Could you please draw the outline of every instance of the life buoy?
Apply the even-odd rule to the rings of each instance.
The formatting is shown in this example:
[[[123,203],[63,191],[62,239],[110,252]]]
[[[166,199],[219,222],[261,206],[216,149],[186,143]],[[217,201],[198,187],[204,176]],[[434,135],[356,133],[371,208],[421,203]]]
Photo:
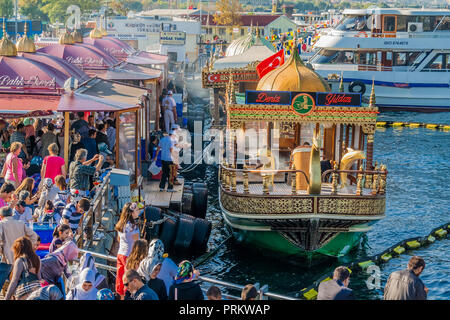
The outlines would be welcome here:
[[[349,84],[348,90],[352,93],[361,93],[363,96],[366,91],[366,87],[364,83],[360,81],[353,81]],[[355,86],[356,87],[360,87],[360,90],[358,91],[354,91]]]
[[[360,31],[359,33],[354,36],[357,37],[363,37],[368,38],[368,34],[364,31]]]

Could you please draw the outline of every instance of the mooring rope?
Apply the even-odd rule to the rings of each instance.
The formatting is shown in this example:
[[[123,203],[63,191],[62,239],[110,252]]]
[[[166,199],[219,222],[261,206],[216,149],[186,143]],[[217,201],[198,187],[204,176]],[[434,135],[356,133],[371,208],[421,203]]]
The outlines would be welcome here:
[[[397,243],[377,255],[370,256],[367,260],[354,262],[345,266],[352,272],[365,271],[369,267],[378,263],[386,263],[393,258],[399,256],[407,251],[414,250],[434,243],[436,239],[440,240],[446,238],[450,229],[450,222],[433,229],[427,236],[410,238]],[[317,297],[318,291],[318,287],[321,283],[332,279],[332,274],[327,274],[317,280],[310,286],[301,290],[300,299],[315,300]]]

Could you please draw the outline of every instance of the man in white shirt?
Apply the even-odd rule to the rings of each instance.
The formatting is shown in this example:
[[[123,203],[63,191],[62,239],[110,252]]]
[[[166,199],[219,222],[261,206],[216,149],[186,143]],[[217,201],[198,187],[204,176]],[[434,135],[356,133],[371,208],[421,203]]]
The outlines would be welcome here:
[[[165,130],[167,133],[171,130],[172,130],[173,126],[176,122],[175,116],[176,108],[176,103],[172,96],[172,91],[168,91],[168,92],[167,96],[163,99],[162,104],[164,108],[164,114]]]

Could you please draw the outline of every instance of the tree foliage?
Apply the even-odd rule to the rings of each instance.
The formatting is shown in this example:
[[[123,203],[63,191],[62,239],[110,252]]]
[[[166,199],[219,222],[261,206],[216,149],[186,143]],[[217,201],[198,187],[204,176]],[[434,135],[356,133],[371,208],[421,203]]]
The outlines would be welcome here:
[[[137,12],[143,10],[143,5],[142,1],[130,0],[117,0],[110,3],[110,6],[116,14],[124,16],[128,16],[127,15],[129,11],[133,11]]]
[[[80,7],[82,13],[89,12],[100,7],[99,1],[95,0],[42,0],[43,4],[41,11],[47,15],[51,22],[55,22],[57,21],[61,23],[65,23],[69,15],[65,12],[70,5],[76,5]],[[29,0],[22,0],[25,1],[31,1]]]
[[[214,21],[219,25],[239,26],[241,24],[240,19],[240,13],[242,10],[241,3],[240,5],[239,0],[218,0],[216,3],[216,8],[217,12],[213,15]]]
[[[21,14],[26,16],[30,19],[35,20],[48,21],[48,17],[47,14],[42,11],[43,1],[44,0],[19,0],[19,10]]]
[[[8,18],[13,16],[14,14],[14,9],[13,0],[0,0],[0,16]]]

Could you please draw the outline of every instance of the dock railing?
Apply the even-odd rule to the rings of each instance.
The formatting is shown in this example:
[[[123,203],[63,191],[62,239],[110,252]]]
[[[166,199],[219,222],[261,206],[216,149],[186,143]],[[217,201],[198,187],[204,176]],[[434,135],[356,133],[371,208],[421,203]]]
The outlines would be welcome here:
[[[269,298],[280,300],[301,300],[296,298],[280,294],[274,293],[268,291],[268,285],[260,286],[258,282],[254,284],[258,291],[259,300],[266,300]],[[198,279],[199,281],[216,285],[224,287],[228,289],[240,291],[244,288],[244,286],[208,277],[203,276],[199,276]],[[85,250],[83,249],[78,250],[82,253],[89,253],[95,258],[100,258],[112,262],[116,262],[117,258],[113,256]],[[115,266],[108,265],[95,262],[95,267],[102,269],[115,273],[117,269]],[[240,298],[236,296],[224,293],[223,292],[222,296],[230,300],[240,300]],[[202,289],[206,296],[206,290]]]
[[[92,243],[94,239],[94,235],[97,229],[101,228],[101,224],[103,216],[108,209],[108,204],[111,199],[111,197],[110,172],[103,178],[103,182],[95,187],[96,192],[94,197],[91,201],[91,205],[89,211],[85,215],[83,220],[80,234],[75,235],[74,240],[79,248],[84,248],[89,247]]]

